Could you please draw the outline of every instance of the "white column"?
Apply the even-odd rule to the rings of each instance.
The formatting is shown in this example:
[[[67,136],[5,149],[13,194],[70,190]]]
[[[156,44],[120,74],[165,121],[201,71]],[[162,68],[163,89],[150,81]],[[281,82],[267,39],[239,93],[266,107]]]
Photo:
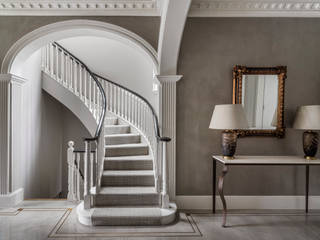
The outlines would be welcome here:
[[[167,143],[167,156],[168,184],[169,188],[168,192],[171,200],[175,200],[176,190],[176,83],[181,79],[182,75],[156,75],[157,79],[161,82],[160,93],[160,120],[162,131],[162,136],[170,137],[171,141]]]
[[[26,81],[25,79],[9,74],[0,74],[0,207],[5,207],[14,205],[23,199],[23,189],[19,189],[19,161],[21,161],[21,154],[22,144],[21,140],[22,124],[22,86]]]

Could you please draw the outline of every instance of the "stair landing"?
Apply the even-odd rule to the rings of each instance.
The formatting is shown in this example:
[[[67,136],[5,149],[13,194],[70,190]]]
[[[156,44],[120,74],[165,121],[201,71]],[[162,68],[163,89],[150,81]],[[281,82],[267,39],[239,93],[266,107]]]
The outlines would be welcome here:
[[[170,203],[170,207],[168,209],[164,209],[160,207],[150,207],[146,206],[142,207],[135,206],[121,207],[97,207],[85,210],[83,202],[77,206],[77,213],[79,222],[85,225],[94,226],[148,226],[167,225],[175,221],[177,213],[177,207],[174,203]]]

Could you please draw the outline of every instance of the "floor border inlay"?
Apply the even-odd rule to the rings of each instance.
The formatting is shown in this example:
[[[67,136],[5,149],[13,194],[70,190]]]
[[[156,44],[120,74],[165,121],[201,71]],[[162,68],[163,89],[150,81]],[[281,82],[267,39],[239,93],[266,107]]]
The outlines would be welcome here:
[[[132,231],[124,232],[111,232],[89,233],[59,233],[59,232],[70,215],[73,209],[68,209],[63,215],[52,230],[48,236],[50,238],[73,238],[78,237],[82,238],[95,237],[95,238],[106,237],[202,237],[202,234],[191,214],[184,213],[193,231],[187,232],[182,232],[184,231],[178,232],[130,232]],[[139,226],[140,229],[145,226]]]

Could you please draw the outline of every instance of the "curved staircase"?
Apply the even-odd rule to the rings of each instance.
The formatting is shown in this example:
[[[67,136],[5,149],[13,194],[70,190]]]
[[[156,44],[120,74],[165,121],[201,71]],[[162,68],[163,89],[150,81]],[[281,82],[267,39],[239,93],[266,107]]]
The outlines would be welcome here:
[[[92,73],[81,61],[57,43],[52,43],[43,50],[43,72],[50,77],[43,77],[44,86],[54,86],[45,82],[56,81],[78,97],[84,106],[88,108],[90,114],[96,119],[97,127],[96,136],[85,140],[86,151],[77,151],[73,149],[73,142],[69,143],[68,155],[69,173],[69,190],[68,199],[75,201],[83,200],[77,207],[78,218],[81,223],[87,225],[157,225],[169,224],[175,220],[177,209],[175,204],[169,202],[169,198],[167,194],[166,173],[166,156],[165,145],[169,138],[161,137],[157,118],[151,105],[141,96],[119,85]],[[43,88],[55,97],[54,91],[45,87]],[[81,176],[81,170],[85,172],[82,180]],[[73,111],[72,106],[64,104]],[[99,93],[98,89],[103,89],[103,93]],[[105,111],[107,116],[101,115]],[[64,98],[57,99],[62,102]]]

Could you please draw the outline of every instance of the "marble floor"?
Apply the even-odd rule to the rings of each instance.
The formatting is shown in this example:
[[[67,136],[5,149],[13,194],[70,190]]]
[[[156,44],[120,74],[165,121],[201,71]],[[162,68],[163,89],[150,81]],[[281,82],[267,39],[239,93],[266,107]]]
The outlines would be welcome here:
[[[81,225],[77,220],[75,210],[75,205],[69,202],[62,200],[51,201],[38,200],[36,201],[25,201],[16,208],[4,209],[0,209],[0,240],[31,240],[54,239],[66,240],[81,239],[146,239],[173,239],[178,240],[182,239],[239,240],[313,240],[320,239],[320,212],[313,212],[306,215],[302,212],[284,211],[267,211],[263,212],[253,211],[234,211],[229,214],[228,219],[228,228],[221,228],[221,222],[222,218],[221,214],[200,213],[181,211],[179,221],[169,226],[151,227],[89,227]]]

